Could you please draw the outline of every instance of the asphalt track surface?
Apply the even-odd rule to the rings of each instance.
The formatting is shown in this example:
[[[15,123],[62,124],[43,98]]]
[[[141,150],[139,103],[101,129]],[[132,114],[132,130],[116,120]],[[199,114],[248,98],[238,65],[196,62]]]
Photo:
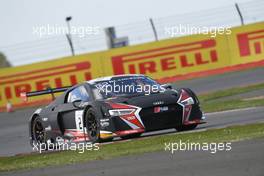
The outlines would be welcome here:
[[[28,120],[30,116],[36,108],[31,108],[17,111],[12,113],[0,113],[0,137],[1,141],[0,150],[0,156],[14,155],[22,153],[27,153],[32,151],[28,141]],[[264,68],[258,68],[256,69],[249,70],[238,72],[228,73],[216,76],[209,77],[177,82],[176,85],[178,87],[188,87],[192,89],[198,93],[210,92],[229,88],[233,87],[242,86],[264,82]],[[248,123],[252,123],[257,122],[263,120],[264,108],[257,108],[255,109],[251,109],[244,111],[239,111],[220,113],[216,113],[208,115],[207,124],[199,126],[199,128],[210,128],[221,127],[227,125],[241,124]],[[172,130],[165,130],[165,131],[146,134],[144,135],[150,135],[162,133],[175,132]]]
[[[264,67],[260,67],[262,68],[257,68],[249,70],[227,73],[215,76],[194,79],[192,80],[188,80],[176,82],[176,86],[179,87],[187,87],[192,89],[197,93],[203,93],[221,90],[230,88],[234,87],[243,86],[259,83],[263,83],[264,81]]]

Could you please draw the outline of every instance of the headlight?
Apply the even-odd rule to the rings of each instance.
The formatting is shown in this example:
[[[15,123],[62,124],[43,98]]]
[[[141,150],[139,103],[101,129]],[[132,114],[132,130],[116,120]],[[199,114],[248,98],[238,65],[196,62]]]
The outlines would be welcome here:
[[[112,116],[119,116],[132,114],[135,110],[136,109],[116,109],[112,110],[109,110],[109,114]]]
[[[183,105],[190,105],[194,104],[194,101],[192,97],[190,97],[186,99],[181,102]]]

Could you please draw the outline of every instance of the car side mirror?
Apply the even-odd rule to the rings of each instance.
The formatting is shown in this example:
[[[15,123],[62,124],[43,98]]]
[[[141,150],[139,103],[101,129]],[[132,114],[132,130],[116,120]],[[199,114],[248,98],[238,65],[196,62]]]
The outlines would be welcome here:
[[[172,89],[172,85],[170,84],[163,84],[162,87],[166,89]]]
[[[80,107],[79,106],[82,101],[83,100],[78,99],[76,101],[75,99],[72,103],[74,107],[79,109]]]

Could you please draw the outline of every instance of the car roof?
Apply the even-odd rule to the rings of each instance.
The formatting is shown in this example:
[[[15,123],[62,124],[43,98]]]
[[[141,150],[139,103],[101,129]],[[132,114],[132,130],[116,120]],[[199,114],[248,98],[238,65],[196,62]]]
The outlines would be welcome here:
[[[139,74],[123,74],[121,75],[115,75],[111,76],[101,77],[87,81],[86,82],[86,83],[91,84],[93,84],[97,82],[103,81],[107,81],[111,80],[115,78],[130,77],[143,76],[145,75]]]
[[[115,75],[111,76],[101,77],[87,81],[86,81],[83,83],[78,84],[73,86],[67,90],[62,94],[60,96],[56,97],[57,98],[48,105],[50,106],[55,104],[61,104],[63,103],[68,92],[69,92],[75,88],[86,83],[87,83],[91,85],[97,83],[95,82],[106,81],[111,80],[115,78],[130,77],[144,76],[145,78],[145,75],[141,74],[123,74],[121,75]]]

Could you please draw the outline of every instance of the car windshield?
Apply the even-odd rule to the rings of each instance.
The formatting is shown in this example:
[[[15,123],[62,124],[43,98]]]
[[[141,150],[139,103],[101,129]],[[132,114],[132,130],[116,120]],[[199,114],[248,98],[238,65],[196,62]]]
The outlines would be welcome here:
[[[136,96],[147,95],[164,91],[164,88],[159,84],[155,81],[147,77],[143,76],[129,76],[125,77],[115,77],[110,80],[99,81],[95,82],[93,86],[94,88],[94,93],[97,99],[104,99],[116,97],[121,96],[129,97],[130,96]]]

